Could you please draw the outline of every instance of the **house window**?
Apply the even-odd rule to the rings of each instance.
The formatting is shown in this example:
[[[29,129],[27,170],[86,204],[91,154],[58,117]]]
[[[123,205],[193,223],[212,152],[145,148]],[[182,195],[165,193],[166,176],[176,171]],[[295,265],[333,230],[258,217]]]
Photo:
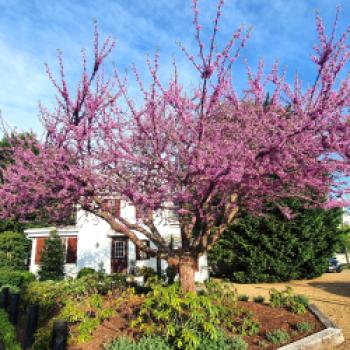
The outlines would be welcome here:
[[[148,253],[141,250],[137,247],[136,248],[136,259],[139,260],[145,260],[149,259],[149,257]],[[150,241],[148,240],[141,240],[142,244],[147,247],[150,247]]]
[[[124,258],[126,254],[126,241],[123,239],[117,239],[115,240],[114,241],[114,258]]]
[[[65,262],[68,263],[76,263],[77,261],[77,237],[61,237],[61,240],[63,247],[65,258]],[[40,263],[42,253],[45,248],[45,242],[47,238],[45,237],[37,237],[36,240],[35,262],[36,266],[37,265],[41,264]]]
[[[61,239],[63,247],[65,254],[65,262],[68,263],[76,263],[77,261],[77,237],[62,237]]]

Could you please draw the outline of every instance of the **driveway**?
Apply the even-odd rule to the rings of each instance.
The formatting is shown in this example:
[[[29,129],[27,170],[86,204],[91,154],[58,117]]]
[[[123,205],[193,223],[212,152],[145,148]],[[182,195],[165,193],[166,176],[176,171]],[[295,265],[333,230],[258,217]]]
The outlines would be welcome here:
[[[269,289],[274,288],[281,290],[287,286],[291,286],[296,294],[304,294],[308,296],[311,302],[317,305],[338,327],[342,328],[346,343],[336,349],[339,350],[350,350],[350,268],[340,273],[327,273],[318,278],[311,280],[301,280],[282,283],[241,284],[233,283],[240,294],[246,294],[252,297],[259,295],[264,296],[268,301],[269,293]]]

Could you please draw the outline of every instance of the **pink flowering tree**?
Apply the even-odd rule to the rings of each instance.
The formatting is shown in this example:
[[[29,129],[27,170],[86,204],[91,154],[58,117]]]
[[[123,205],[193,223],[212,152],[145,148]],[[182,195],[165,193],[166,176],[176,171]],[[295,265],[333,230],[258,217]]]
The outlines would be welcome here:
[[[127,236],[139,249],[179,267],[181,286],[186,291],[193,291],[196,260],[213,246],[228,224],[232,222],[241,207],[259,214],[266,202],[277,204],[286,215],[292,214],[282,204],[285,197],[303,198],[313,205],[321,206],[340,204],[338,198],[347,192],[346,183],[341,182],[342,176],[349,175],[350,133],[348,110],[350,103],[350,80],[342,74],[350,54],[348,39],[349,30],[337,38],[334,29],[328,37],[321,20],[317,16],[317,29],[319,41],[312,59],[316,66],[315,83],[304,87],[298,76],[290,85],[276,63],[270,72],[264,73],[263,62],[259,64],[255,74],[247,67],[247,88],[237,92],[231,80],[232,67],[250,34],[239,28],[221,49],[215,45],[223,0],[219,0],[211,37],[204,41],[198,18],[197,0],[193,0],[195,37],[198,44],[198,53],[194,56],[181,47],[199,77],[200,85],[191,91],[183,87],[175,64],[166,84],[158,76],[158,55],[147,62],[152,80],[146,86],[135,67],[133,72],[143,100],[139,103],[129,95],[127,79],[116,71],[107,76],[102,64],[114,47],[114,42],[108,37],[101,46],[97,29],[94,44],[94,59],[92,70],[88,69],[87,58],[83,55],[81,78],[75,93],[68,90],[61,55],[59,59],[60,72],[57,79],[47,70],[50,79],[57,90],[55,110],[40,109],[46,136],[44,141],[35,145],[36,155],[27,143],[16,147],[13,154],[14,162],[6,169],[0,193],[1,215],[25,218],[28,213],[49,216],[52,221],[61,220],[75,204],[107,221],[114,230]],[[181,246],[173,248],[161,235],[154,220],[154,213],[170,210],[176,214],[181,228]],[[142,214],[142,220],[131,222],[123,218],[116,218],[110,207],[103,205],[105,196],[117,196],[134,204]],[[139,231],[156,244],[157,250],[144,246],[134,232]]]

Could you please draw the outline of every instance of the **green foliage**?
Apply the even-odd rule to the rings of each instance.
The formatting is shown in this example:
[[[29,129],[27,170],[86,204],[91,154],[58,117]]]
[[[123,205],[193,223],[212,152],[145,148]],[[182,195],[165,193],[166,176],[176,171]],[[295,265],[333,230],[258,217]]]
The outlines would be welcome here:
[[[240,294],[239,296],[238,294],[238,300],[241,301],[245,301],[245,302],[249,301],[249,296],[244,294]]]
[[[274,344],[279,345],[284,344],[288,342],[290,338],[289,334],[283,330],[279,329],[277,329],[270,332],[266,332],[266,339]]]
[[[103,300],[100,294],[93,294],[81,300],[73,299],[73,298],[66,301],[65,306],[61,311],[58,318],[63,319],[73,324],[79,323],[75,340],[79,343],[83,343],[89,341],[94,330],[105,320],[115,315],[115,312],[114,308],[103,306]]]
[[[341,209],[326,210],[318,208],[305,209],[298,200],[290,200],[285,202],[293,210],[295,217],[291,220],[286,219],[277,208],[268,209],[263,217],[255,217],[246,213],[242,213],[241,217],[225,231],[218,242],[208,254],[210,264],[215,275],[228,278],[240,283],[275,282],[296,279],[312,278],[321,275],[326,269],[328,265],[328,260],[333,254],[338,246],[342,233],[340,226],[342,219],[342,213]]]
[[[151,278],[157,277],[157,273],[156,272],[153,268],[144,266],[139,271],[139,275],[144,277],[144,282],[146,282]]]
[[[307,333],[311,332],[314,328],[314,325],[308,322],[300,322],[296,324],[296,328],[298,332],[303,333]]]
[[[174,347],[170,347],[164,339],[158,336],[146,336],[148,337],[143,337],[137,342],[134,341],[127,338],[119,338],[106,347],[106,350],[172,350]]]
[[[260,295],[253,298],[253,300],[254,302],[259,303],[264,303],[265,299],[263,296]]]
[[[269,343],[263,340],[259,340],[258,345],[259,349],[265,349],[269,347]]]
[[[291,287],[287,287],[284,291],[279,291],[273,287],[269,292],[270,296],[270,303],[272,307],[279,307],[279,308],[283,307],[287,308],[294,313],[298,314],[302,314],[306,312],[307,307],[309,303],[308,297],[301,295],[294,295]]]
[[[50,345],[53,322],[57,319],[63,319],[72,324],[78,324],[74,333],[70,337],[79,343],[88,341],[91,337],[92,333],[96,328],[104,320],[113,316],[116,309],[122,300],[133,294],[133,290],[126,287],[125,283],[126,277],[124,274],[114,274],[101,279],[99,275],[95,274],[93,275],[87,275],[78,279],[67,279],[59,281],[47,280],[49,281],[35,281],[25,285],[22,289],[22,306],[24,310],[30,304],[38,304],[40,309],[39,318],[39,323],[44,326],[39,329],[35,336],[35,342],[32,350],[50,350]],[[119,297],[112,295],[111,284],[117,285],[120,283],[123,287],[118,288]],[[109,300],[108,304],[103,303],[103,300]]]
[[[165,336],[167,340],[178,348],[187,350],[198,349],[200,342],[202,336],[218,340],[220,319],[220,308],[212,302],[210,298],[206,295],[198,295],[191,293],[183,293],[180,289],[178,284],[173,284],[166,287],[158,284],[153,286],[153,290],[147,295],[141,307],[138,318],[133,323],[134,326],[139,325],[140,329],[147,334],[153,334]]]
[[[21,350],[21,346],[16,337],[16,331],[14,326],[9,322],[7,314],[4,309],[0,309],[0,342],[2,342],[6,350]]]
[[[80,269],[77,275],[77,277],[78,279],[82,277],[84,277],[88,275],[93,275],[97,274],[97,271],[94,269],[89,267],[85,267],[81,269]]]
[[[157,336],[147,336],[141,338],[138,342],[131,340],[127,338],[119,338],[106,347],[106,350],[172,350],[176,348],[167,343],[165,339],[161,337]],[[209,350],[247,350],[248,346],[246,342],[239,336],[228,338],[221,334],[221,336],[216,340],[204,337],[200,339],[200,341],[198,349]]]
[[[64,275],[64,269],[65,259],[64,252],[61,240],[56,231],[52,231],[49,236],[45,243],[45,247],[43,250],[41,255],[39,275],[40,280],[58,280],[63,279]]]
[[[2,268],[6,268],[18,270],[24,270],[26,267],[26,260],[29,259],[31,243],[31,241],[25,238],[24,234],[15,232],[8,231],[0,233],[0,265]]]
[[[241,323],[236,327],[236,331],[243,336],[252,336],[258,334],[260,329],[260,323],[257,321],[253,319],[253,315],[251,312],[247,312],[241,321]]]
[[[237,336],[229,338],[225,336],[222,334],[218,339],[202,338],[201,343],[200,341],[199,349],[212,350],[246,350],[248,349],[248,345],[241,337]]]
[[[27,271],[17,271],[5,269],[0,269],[0,288],[6,286],[21,287],[26,283],[28,283],[34,280],[35,280],[35,276],[31,273]]]

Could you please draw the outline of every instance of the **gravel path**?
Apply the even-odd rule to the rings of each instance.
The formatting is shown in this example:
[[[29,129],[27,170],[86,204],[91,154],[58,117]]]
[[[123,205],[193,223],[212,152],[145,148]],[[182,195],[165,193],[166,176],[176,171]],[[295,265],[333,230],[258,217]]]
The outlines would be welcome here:
[[[346,340],[343,345],[337,348],[337,350],[350,350],[350,268],[340,273],[327,273],[318,278],[311,280],[306,280],[292,281],[284,283],[241,284],[234,284],[240,294],[246,294],[252,297],[259,295],[263,295],[268,301],[268,292],[270,288],[283,289],[288,285],[292,287],[295,293],[308,295],[311,302],[317,305],[338,327],[342,328]]]

